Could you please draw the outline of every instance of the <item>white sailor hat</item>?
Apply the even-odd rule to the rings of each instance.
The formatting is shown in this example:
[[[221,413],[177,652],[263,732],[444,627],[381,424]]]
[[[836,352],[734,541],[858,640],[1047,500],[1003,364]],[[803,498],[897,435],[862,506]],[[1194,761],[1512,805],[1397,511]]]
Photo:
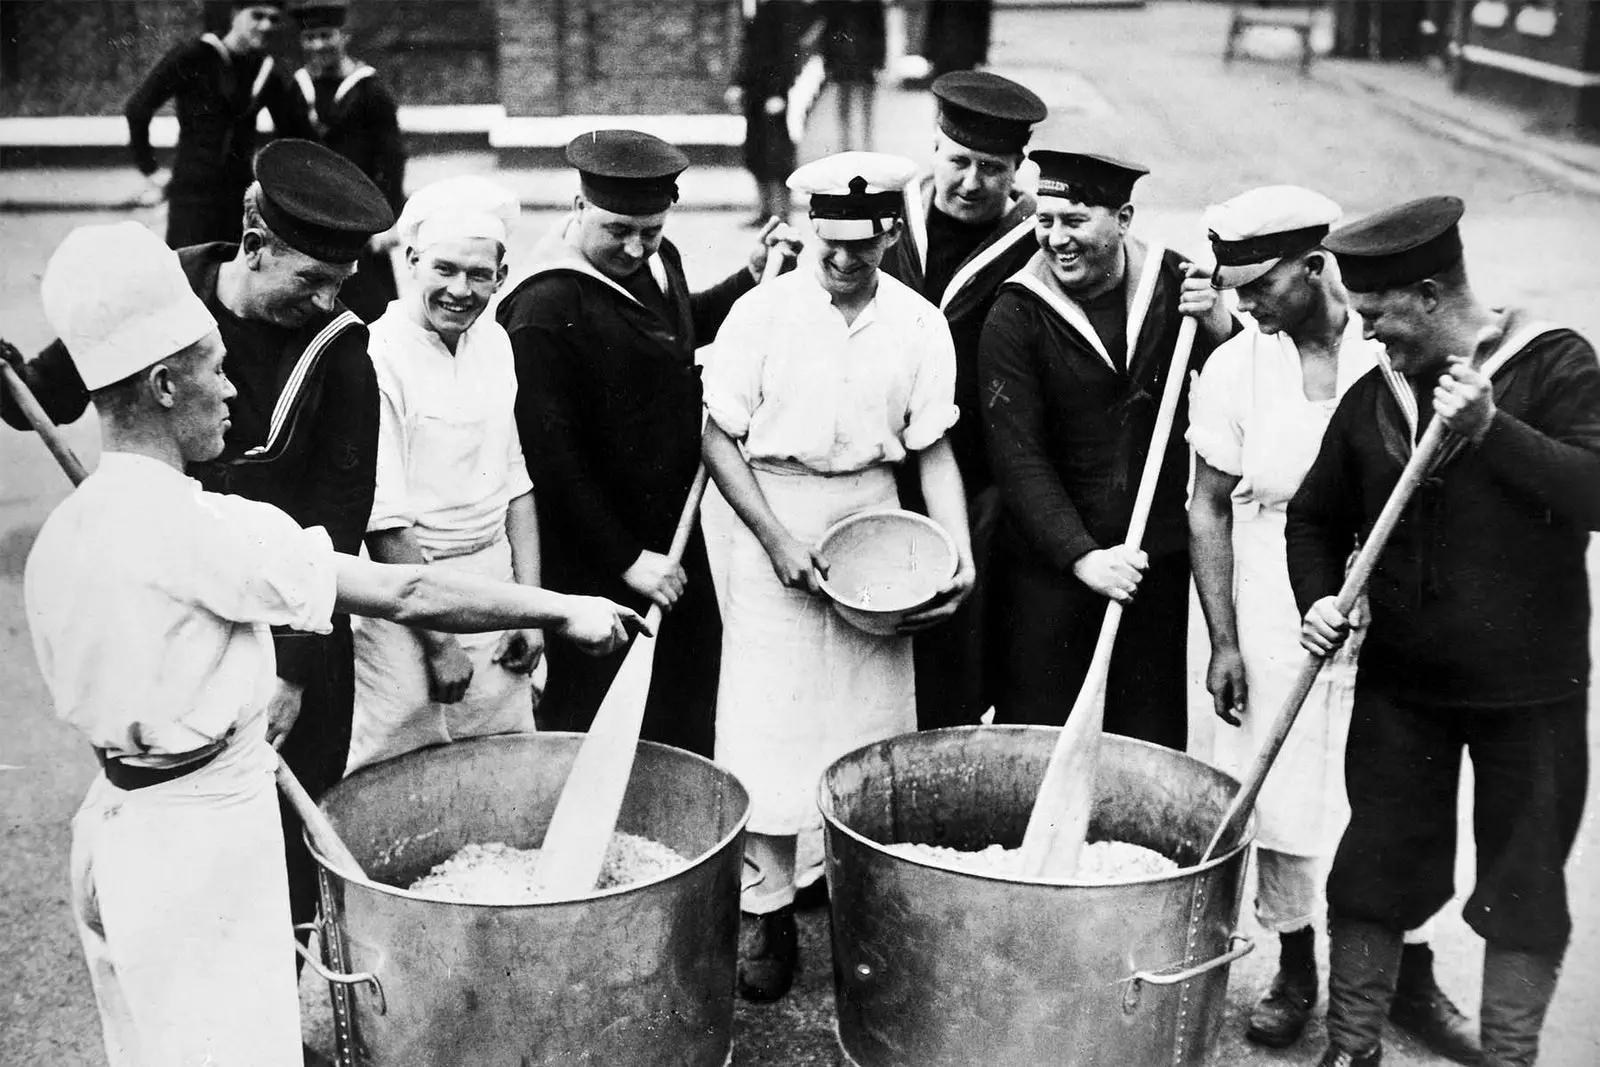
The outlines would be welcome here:
[[[407,200],[397,225],[397,234],[402,244],[419,251],[441,239],[491,238],[504,247],[511,227],[520,215],[521,205],[516,196],[501,185],[477,175],[462,175],[439,180],[422,187]]]
[[[61,339],[89,392],[115,383],[198,342],[218,328],[214,318],[192,290],[175,253],[164,242],[139,222],[125,222],[85,226],[71,231],[49,260],[41,284],[41,298],[47,320]]]
[[[1319,247],[1342,213],[1338,205],[1324,195],[1298,186],[1276,185],[1249,190],[1219,205],[1208,207],[1202,217],[1202,224],[1207,230],[1218,265],[1211,284],[1218,289],[1236,288],[1264,275],[1284,257],[1303,253]]]
[[[888,232],[903,213],[905,187],[917,174],[917,164],[905,157],[875,152],[851,151],[836,154],[804,165],[790,175],[786,183],[790,189],[810,195],[810,215],[816,233],[821,239],[839,241],[863,240]]]

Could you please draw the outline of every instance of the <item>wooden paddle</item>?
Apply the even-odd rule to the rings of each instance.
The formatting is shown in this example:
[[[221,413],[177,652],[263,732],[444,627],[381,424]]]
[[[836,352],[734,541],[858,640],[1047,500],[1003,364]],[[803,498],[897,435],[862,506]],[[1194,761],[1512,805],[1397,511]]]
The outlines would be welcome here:
[[[655,636],[662,622],[663,610],[653,603],[645,619],[650,632],[637,634],[585,737],[562,790],[544,838],[537,871],[541,894],[560,899],[593,892],[617,821],[635,757],[653,671]],[[694,479],[667,554],[669,563],[679,564],[689,540],[708,476],[702,463]]]
[[[279,754],[277,758],[276,781],[281,791],[304,823],[318,852],[345,876],[355,875],[365,879],[365,873],[326,818]],[[27,385],[8,362],[0,360],[0,374],[23,413],[75,486],[87,477],[88,472]]]
[[[1020,850],[1022,870],[1034,878],[1066,878],[1075,873],[1086,836],[1093,801],[1099,750],[1103,729],[1106,684],[1115,640],[1125,607],[1115,599],[1108,604],[1088,672],[1057,741],[1031,813]],[[1142,542],[1196,333],[1196,319],[1183,317],[1124,543],[1137,550]]]
[[[1348,618],[1366,584],[1377,560],[1420,482],[1426,477],[1447,433],[1442,419],[1435,417],[1424,433],[1345,578],[1335,603],[1340,613]],[[1238,791],[1209,842],[1199,862],[1207,862],[1223,841],[1237,835],[1247,820],[1265,780],[1327,658],[1309,653],[1268,735],[1256,755]]]

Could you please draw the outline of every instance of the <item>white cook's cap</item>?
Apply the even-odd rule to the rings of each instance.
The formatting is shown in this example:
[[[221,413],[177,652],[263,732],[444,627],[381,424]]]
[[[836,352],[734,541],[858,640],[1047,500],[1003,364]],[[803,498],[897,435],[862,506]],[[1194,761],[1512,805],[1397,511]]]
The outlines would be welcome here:
[[[852,151],[835,154],[806,164],[792,173],[787,180],[789,189],[810,195],[810,215],[814,230],[820,238],[838,241],[863,240],[887,232],[904,212],[904,188],[917,174],[917,165],[906,157],[876,152]]]
[[[1288,184],[1257,188],[1205,209],[1202,219],[1219,266],[1212,280],[1217,289],[1235,288],[1264,275],[1285,256],[1301,254],[1317,247],[1342,215],[1340,207],[1328,197],[1308,189]]]
[[[46,318],[63,343],[90,393],[119,381],[190,346],[217,329],[216,321],[193,291],[173,250],[140,222],[125,222],[85,226],[72,231],[50,257],[41,284],[41,298]]]
[[[476,175],[462,175],[436,181],[420,189],[407,200],[397,224],[397,234],[402,244],[419,251],[440,240],[483,238],[495,240],[504,248],[511,227],[520,214],[521,206],[515,195],[496,183]]]

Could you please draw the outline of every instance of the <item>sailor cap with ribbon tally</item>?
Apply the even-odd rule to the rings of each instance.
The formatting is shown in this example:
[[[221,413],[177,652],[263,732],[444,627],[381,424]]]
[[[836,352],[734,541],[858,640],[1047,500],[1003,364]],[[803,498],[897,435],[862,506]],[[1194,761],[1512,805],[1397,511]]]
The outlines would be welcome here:
[[[217,329],[216,321],[191,288],[175,253],[154,233],[135,221],[80,227],[69,234],[48,261],[41,284],[41,299],[47,320],[59,336],[90,393],[122,380],[192,345]]]
[[[1046,117],[1047,107],[1040,98],[1022,85],[993,73],[978,71],[955,71],[941,75],[932,83],[931,92],[939,100],[938,127],[948,137],[969,149],[998,154],[1021,153],[1029,140],[1032,126]]]
[[[347,7],[347,0],[294,0],[291,9],[302,30],[309,30],[341,27],[346,23]]]
[[[1218,266],[1211,282],[1216,290],[1237,288],[1265,275],[1284,257],[1298,255],[1318,247],[1342,214],[1338,205],[1323,195],[1298,186],[1278,185],[1254,189],[1207,208],[1200,221],[1207,231]]]
[[[474,175],[462,175],[432,182],[411,195],[403,209],[396,229],[402,245],[420,251],[440,240],[483,238],[496,240],[504,250],[510,229],[520,214],[520,203],[513,193],[488,179]]]
[[[1058,199],[1085,205],[1118,208],[1130,201],[1133,184],[1150,171],[1141,165],[1101,155],[1040,149],[1029,152],[1028,157],[1041,169],[1036,193],[1039,200]]]
[[[1452,196],[1437,196],[1415,200],[1368,216],[1330,233],[1322,245],[1336,255],[1345,287],[1354,292],[1369,292],[1396,288],[1431,277],[1461,261],[1463,250],[1457,225],[1464,212],[1464,201]]]
[[[388,229],[396,219],[379,188],[352,162],[320,144],[287,137],[269,143],[256,155],[254,168],[262,193],[259,202],[262,219],[272,232],[292,248],[319,261],[334,264],[354,263],[374,235]]]
[[[679,199],[676,179],[689,165],[689,159],[678,147],[649,134],[627,129],[603,129],[583,134],[569,142],[565,153],[567,161],[579,171],[581,188],[584,198],[601,209],[626,216],[654,215],[665,211]]]
[[[849,151],[823,158],[800,167],[789,176],[787,184],[792,191],[810,194],[810,217],[818,238],[834,241],[866,240],[889,231],[904,212],[904,187],[917,175],[917,164],[904,157],[877,152]]]

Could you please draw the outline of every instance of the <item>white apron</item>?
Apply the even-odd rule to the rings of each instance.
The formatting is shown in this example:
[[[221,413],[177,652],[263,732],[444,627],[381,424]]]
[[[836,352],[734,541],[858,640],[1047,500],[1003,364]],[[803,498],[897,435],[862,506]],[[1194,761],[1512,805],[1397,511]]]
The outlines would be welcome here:
[[[97,776],[73,821],[71,872],[73,908],[100,1012],[110,1067],[298,1067],[302,1062],[299,1006],[281,828],[274,778],[276,756],[264,740],[265,714],[240,729],[232,744],[207,766],[176,780],[128,792]]]
[[[1248,692],[1248,710],[1237,729],[1218,722],[1215,731],[1214,763],[1223,770],[1238,777],[1247,770],[1266,739],[1308,655],[1299,644],[1300,619],[1288,577],[1284,539],[1286,511],[1280,506],[1235,509],[1233,530],[1235,611]],[[1259,847],[1300,856],[1324,856],[1330,851],[1349,816],[1343,781],[1343,752],[1354,689],[1356,660],[1364,630],[1356,629],[1338,653],[1324,665],[1262,788],[1256,807]]]
[[[723,577],[723,648],[716,721],[715,760],[734,773],[751,793],[751,833],[814,836],[822,826],[815,796],[821,773],[831,762],[856,747],[916,729],[911,638],[870,636],[841,619],[825,598],[784,588],[777,580],[765,550],[719,496],[709,500],[707,544],[725,547],[728,557],[712,566]],[[755,477],[776,517],[801,541],[814,544],[831,524],[858,511],[898,505],[892,467],[880,466],[852,474],[828,476],[754,469]]]
[[[546,668],[542,659],[532,675],[515,674],[490,661],[501,637],[500,632],[455,635],[473,665],[473,676],[463,699],[451,705],[430,701],[425,654],[420,639],[410,627],[380,619],[359,618],[354,629],[355,697],[351,744],[345,773],[425,747],[477,736],[536,730],[533,714],[536,691],[542,691]],[[448,568],[501,581],[513,580],[509,543],[502,536],[487,546],[465,554],[429,559],[428,566]]]

